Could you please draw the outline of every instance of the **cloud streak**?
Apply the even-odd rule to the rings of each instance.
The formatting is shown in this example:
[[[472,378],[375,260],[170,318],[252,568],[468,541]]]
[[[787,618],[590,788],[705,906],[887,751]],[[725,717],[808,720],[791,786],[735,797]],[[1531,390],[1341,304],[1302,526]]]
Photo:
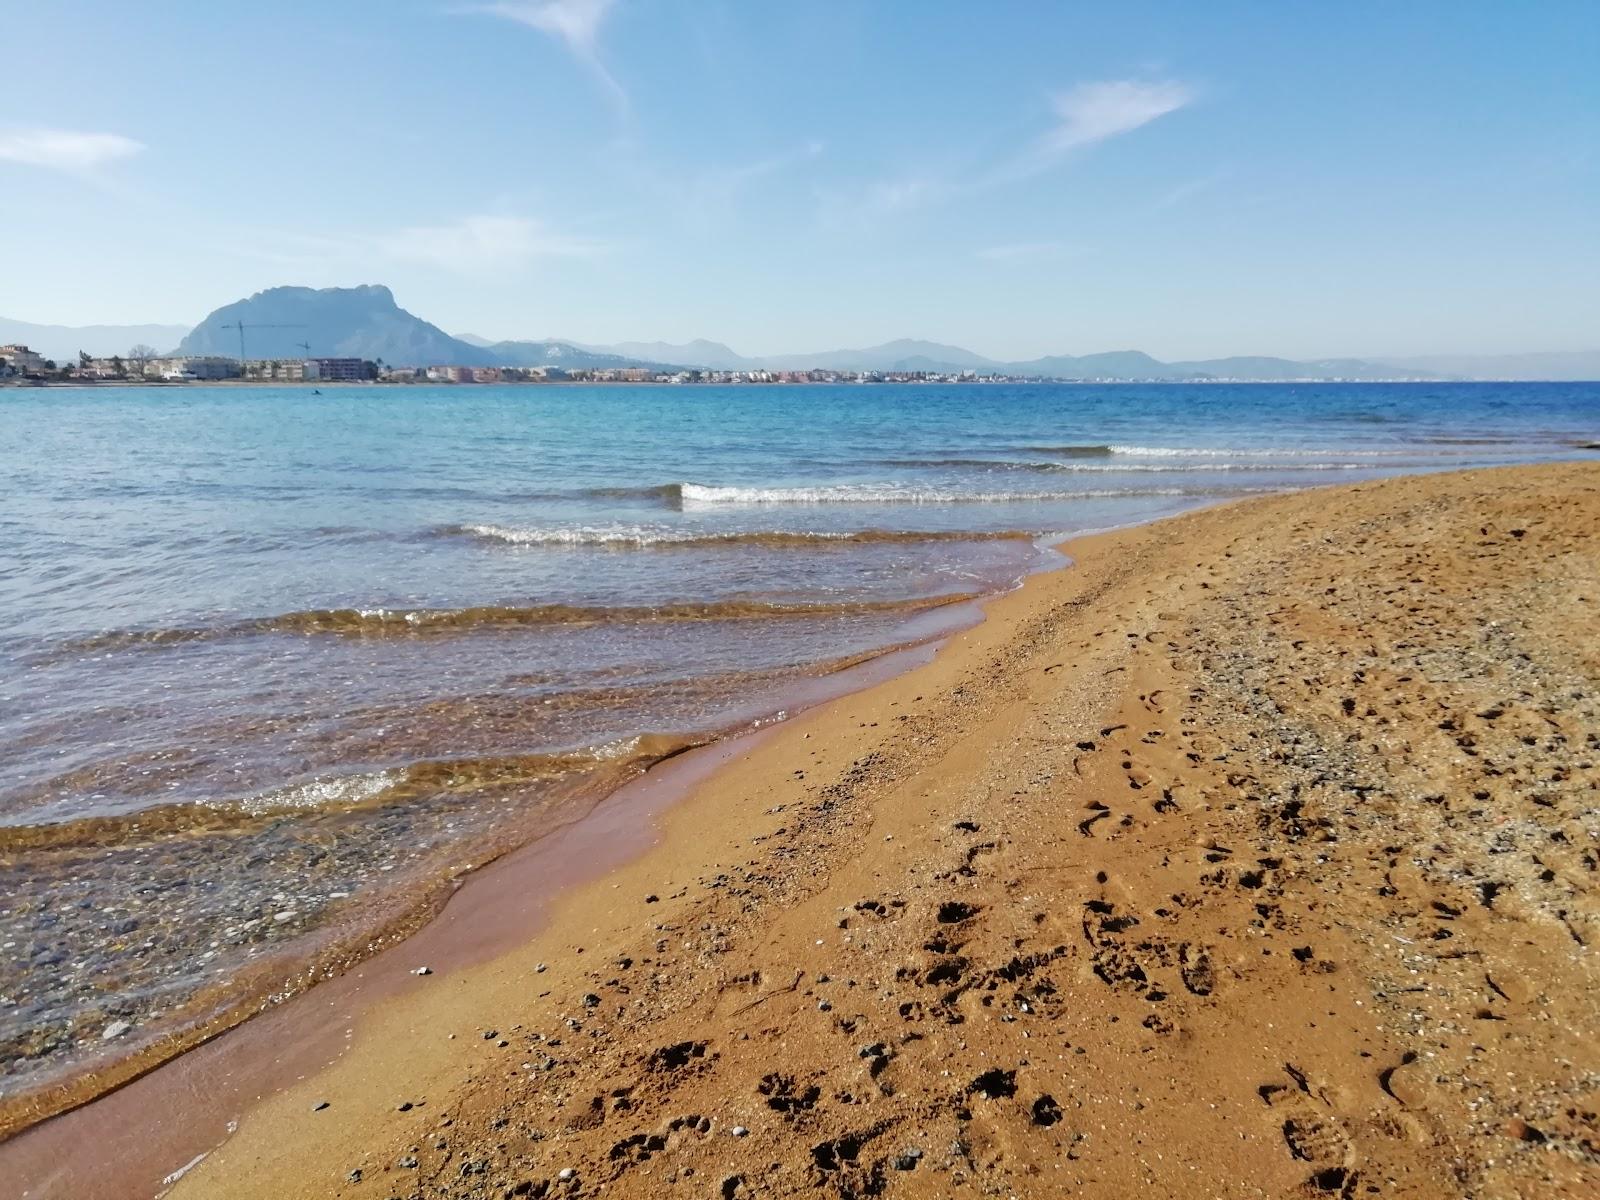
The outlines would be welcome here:
[[[0,161],[72,172],[90,171],[109,163],[132,157],[146,149],[141,142],[116,134],[40,129],[0,131]]]
[[[610,247],[596,240],[556,233],[531,218],[513,216],[471,215],[449,224],[410,227],[372,237],[371,246],[377,253],[392,260],[416,262],[452,270],[474,273],[489,272],[537,258],[583,258],[605,253]]]
[[[510,274],[529,263],[542,260],[592,258],[613,252],[615,244],[598,239],[557,232],[535,218],[512,215],[473,214],[451,221],[371,232],[315,233],[256,227],[230,229],[223,243],[230,250],[304,273],[355,268],[365,271],[381,269],[382,264],[410,264],[469,277],[486,277]]]
[[[1122,80],[1081,84],[1052,98],[1058,125],[1042,139],[1040,150],[1053,156],[1133,131],[1192,102],[1194,94],[1186,85],[1173,81],[1147,83],[1133,80]]]
[[[873,181],[842,202],[836,196],[825,203],[824,220],[829,223],[842,224],[837,217],[842,211],[856,219],[877,218],[973,196],[1004,186],[1020,183],[1049,171],[1079,152],[1138,129],[1193,102],[1195,91],[1178,81],[1109,80],[1079,84],[1052,97],[1053,125],[1026,145],[992,159],[988,164],[971,160],[960,169]]]
[[[622,113],[626,113],[630,104],[627,92],[602,61],[599,52],[600,31],[616,0],[498,0],[498,2],[476,5],[464,10],[503,18],[536,30],[561,41],[576,60],[594,75]]]

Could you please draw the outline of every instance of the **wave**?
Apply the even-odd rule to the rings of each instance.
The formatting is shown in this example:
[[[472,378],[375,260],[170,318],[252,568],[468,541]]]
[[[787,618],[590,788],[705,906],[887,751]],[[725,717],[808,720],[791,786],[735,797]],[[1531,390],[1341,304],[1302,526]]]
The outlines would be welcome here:
[[[1059,446],[1027,446],[1019,448],[1021,453],[1035,453],[1067,458],[1090,457],[1109,457],[1115,448],[1106,444],[1078,444]]]
[[[1247,492],[1280,490],[1275,488],[1200,488],[1179,486],[1155,488],[1109,488],[1062,490],[981,491],[956,488],[922,488],[897,484],[850,484],[803,487],[723,487],[685,483],[678,487],[683,508],[706,506],[841,504],[882,504],[927,505],[1046,502],[1084,499],[1239,495]]]
[[[1395,449],[1291,448],[1266,448],[1172,447],[1133,445],[1113,445],[1109,448],[1112,455],[1152,458],[1326,458],[1330,456],[1372,458],[1405,457],[1411,451]]]
[[[975,593],[965,592],[906,599],[848,602],[790,602],[741,599],[642,606],[512,605],[477,606],[458,609],[342,609],[308,610],[208,627],[109,631],[64,644],[65,652],[82,652],[189,643],[260,634],[332,635],[359,638],[444,636],[611,623],[675,622],[911,614],[977,598]]]
[[[491,791],[560,780],[577,772],[635,772],[706,742],[704,737],[644,734],[582,750],[551,753],[425,760],[379,770],[325,776],[248,795],[200,803],[165,804],[133,812],[35,824],[15,823],[0,827],[0,851],[13,852],[121,845],[176,836],[239,832],[286,816],[347,812],[407,802],[421,797]]]
[[[447,526],[437,532],[444,536],[468,537],[485,542],[518,546],[564,547],[599,547],[615,549],[683,549],[748,547],[786,549],[827,548],[879,544],[903,544],[1013,540],[1032,541],[1035,535],[1024,531],[973,532],[951,531],[902,531],[875,529],[852,531],[744,531],[713,533],[699,530],[641,526],[568,527],[523,527],[486,524]]]

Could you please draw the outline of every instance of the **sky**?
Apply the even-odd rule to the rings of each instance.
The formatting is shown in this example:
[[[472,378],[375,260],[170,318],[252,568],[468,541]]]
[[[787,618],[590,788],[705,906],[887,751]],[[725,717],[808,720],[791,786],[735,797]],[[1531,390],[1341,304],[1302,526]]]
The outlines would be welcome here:
[[[1167,359],[1255,353],[1302,357],[1594,350],[1600,342],[1600,5],[1591,0],[1193,4],[916,0],[286,0],[249,4],[193,0],[0,0],[0,316],[43,323],[195,323],[213,308],[269,286],[388,283],[401,305],[453,333],[603,342],[713,338],[749,355],[822,350],[914,337],[953,343],[1003,360],[1137,348]]]

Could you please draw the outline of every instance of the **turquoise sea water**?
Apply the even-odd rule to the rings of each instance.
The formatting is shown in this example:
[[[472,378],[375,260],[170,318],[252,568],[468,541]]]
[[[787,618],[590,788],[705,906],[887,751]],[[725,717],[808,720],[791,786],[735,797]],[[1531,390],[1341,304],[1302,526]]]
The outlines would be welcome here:
[[[1600,436],[1600,385],[1345,385],[608,387],[0,390],[0,871],[0,1079],[8,1091],[34,1086],[275,984],[309,959],[354,945],[450,874],[567,817],[667,750],[771,716],[805,677],[966,619],[944,600],[1001,590],[1050,558],[1042,546],[1062,534],[1135,522],[1234,496],[1426,470],[1592,456],[1580,446]]]

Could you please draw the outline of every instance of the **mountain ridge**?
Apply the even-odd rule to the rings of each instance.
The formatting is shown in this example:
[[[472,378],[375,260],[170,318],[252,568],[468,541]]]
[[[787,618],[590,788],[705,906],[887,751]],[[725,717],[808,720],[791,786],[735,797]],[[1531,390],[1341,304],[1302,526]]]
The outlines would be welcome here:
[[[864,348],[746,357],[723,343],[700,338],[686,343],[633,341],[605,344],[561,338],[493,340],[468,333],[453,335],[399,306],[389,288],[378,283],[342,288],[274,287],[218,308],[180,338],[173,337],[182,327],[151,325],[70,327],[38,325],[0,318],[0,341],[21,342],[54,359],[72,359],[80,349],[95,355],[123,354],[138,341],[166,352],[175,340],[179,354],[236,356],[240,350],[237,323],[245,324],[245,354],[250,358],[362,357],[397,366],[459,365],[595,369],[644,368],[662,370],[924,372],[939,374],[979,373],[1066,379],[1147,381],[1220,379],[1263,382],[1325,379],[1425,381],[1458,378],[1567,381],[1600,379],[1600,351],[1506,355],[1453,355],[1295,360],[1266,355],[1163,361],[1134,349],[1009,361],[993,359],[952,344],[904,337]]]
[[[75,361],[80,351],[99,358],[126,354],[136,345],[151,345],[160,353],[167,353],[188,333],[188,326],[156,324],[67,326],[35,323],[0,317],[0,344],[24,344],[47,359],[63,362]]]

